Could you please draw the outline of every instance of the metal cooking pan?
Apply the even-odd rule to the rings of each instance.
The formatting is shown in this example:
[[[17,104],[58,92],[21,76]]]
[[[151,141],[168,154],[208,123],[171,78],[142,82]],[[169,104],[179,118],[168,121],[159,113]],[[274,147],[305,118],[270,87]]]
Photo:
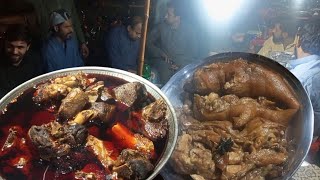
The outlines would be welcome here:
[[[301,107],[295,118],[291,121],[286,133],[287,142],[293,142],[295,148],[295,152],[289,155],[289,159],[284,171],[284,176],[280,179],[288,179],[293,176],[296,171],[300,167],[308,152],[310,147],[313,135],[313,127],[314,121],[312,105],[306,92],[298,79],[288,70],[277,62],[266,57],[255,54],[236,52],[230,52],[213,55],[201,61],[188,65],[175,74],[165,85],[162,90],[170,100],[172,104],[176,109],[183,105],[182,97],[180,95],[183,90],[183,86],[189,78],[191,78],[196,69],[215,62],[226,62],[241,58],[250,62],[262,65],[265,67],[269,68],[278,73],[287,81],[295,93],[297,99],[300,103]],[[162,175],[168,177],[166,174],[173,172],[169,169],[165,168]]]
[[[147,179],[150,180],[156,177],[157,175],[168,160],[174,148],[176,141],[178,132],[177,121],[175,113],[173,108],[166,96],[162,93],[160,89],[150,82],[143,78],[137,75],[121,70],[111,68],[97,67],[78,67],[76,68],[72,68],[56,71],[39,76],[28,81],[22,84],[11,91],[5,96],[0,100],[0,111],[5,111],[7,105],[14,101],[23,93],[31,89],[35,86],[41,83],[46,82],[51,79],[58,77],[69,75],[74,75],[80,72],[86,73],[92,76],[109,76],[114,77],[125,80],[129,82],[140,82],[145,85],[148,92],[156,99],[163,98],[168,107],[168,122],[169,126],[167,142],[165,147],[157,162],[153,171]],[[0,180],[3,179],[0,174]]]

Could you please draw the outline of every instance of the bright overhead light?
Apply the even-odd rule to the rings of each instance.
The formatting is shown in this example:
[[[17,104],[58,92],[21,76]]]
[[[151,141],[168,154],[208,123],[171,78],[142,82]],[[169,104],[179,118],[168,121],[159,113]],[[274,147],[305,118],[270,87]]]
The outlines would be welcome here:
[[[243,0],[202,0],[203,4],[203,6],[209,17],[215,21],[223,22],[226,21],[230,20],[233,16],[235,16],[237,12],[241,6],[243,2]]]

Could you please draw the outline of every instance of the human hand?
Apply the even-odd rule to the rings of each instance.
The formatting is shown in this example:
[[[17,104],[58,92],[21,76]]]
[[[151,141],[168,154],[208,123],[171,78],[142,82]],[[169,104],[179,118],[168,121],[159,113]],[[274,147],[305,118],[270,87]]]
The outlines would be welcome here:
[[[170,63],[170,59],[168,55],[166,53],[162,53],[161,56],[165,62]]]
[[[170,70],[171,69],[175,71],[179,69],[179,66],[175,64],[173,64],[170,66]]]
[[[81,46],[81,53],[84,58],[87,58],[89,55],[89,50],[86,44],[84,43],[82,43]]]

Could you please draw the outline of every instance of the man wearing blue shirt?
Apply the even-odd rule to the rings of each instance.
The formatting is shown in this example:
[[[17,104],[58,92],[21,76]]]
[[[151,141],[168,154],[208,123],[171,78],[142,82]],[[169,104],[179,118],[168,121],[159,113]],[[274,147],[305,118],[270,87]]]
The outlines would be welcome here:
[[[61,69],[80,66],[84,65],[82,58],[80,54],[79,47],[76,39],[73,33],[74,32],[72,22],[70,16],[65,10],[61,9],[51,13],[50,20],[52,30],[52,34],[44,44],[42,51],[43,55],[44,62],[46,67],[46,71],[49,72]]]
[[[299,30],[298,35],[298,42],[296,45],[296,53],[298,59],[290,61],[287,65],[288,69],[298,78],[304,87],[308,94],[312,103],[313,108],[314,112],[314,137],[320,136],[320,24],[316,22],[311,22],[306,24]]]
[[[138,64],[137,62],[139,54],[140,40],[142,28],[142,17],[135,16],[131,18],[129,23],[127,27],[123,26],[115,27],[110,30],[105,41],[105,46],[107,54],[108,59],[111,64],[111,67],[128,71],[132,72],[136,72]]]

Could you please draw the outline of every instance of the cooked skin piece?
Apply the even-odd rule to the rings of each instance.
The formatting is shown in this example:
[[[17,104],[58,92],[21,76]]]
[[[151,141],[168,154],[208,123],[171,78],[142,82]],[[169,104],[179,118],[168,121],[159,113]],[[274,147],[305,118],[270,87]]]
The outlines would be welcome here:
[[[116,161],[113,167],[113,171],[117,173],[119,178],[134,179],[145,179],[153,169],[154,167],[148,159],[142,154],[138,151],[130,149],[124,149]]]
[[[193,109],[196,120],[197,119],[205,121],[220,120],[226,120],[233,121],[233,123],[236,128],[240,128],[244,126],[248,122],[252,119],[256,117],[261,117],[284,125],[288,125],[289,121],[293,118],[298,109],[285,109],[285,110],[277,108],[271,101],[267,102],[264,100],[258,101],[254,99],[245,97],[240,99],[234,97],[232,101],[228,101],[224,96],[220,98],[216,93],[211,93],[207,96],[202,96],[195,94],[194,99]],[[228,94],[227,97],[231,97]]]
[[[71,90],[71,91],[67,96],[67,97],[63,99],[59,109],[58,114],[59,118],[62,118],[62,120],[67,120],[72,118],[83,109],[88,102],[89,100],[88,96],[86,95],[84,91],[83,91],[79,88],[75,88]]]
[[[300,105],[295,96],[292,89],[291,89],[286,81],[278,74],[259,65],[255,64],[251,64],[241,59],[235,60],[228,63],[214,63],[199,69],[195,72],[193,77],[190,83],[194,84],[185,86],[186,91],[193,92],[197,93],[201,95],[206,95],[212,92],[219,94],[232,94],[236,95],[240,97],[256,97],[263,96],[268,98],[273,99],[284,104],[289,108],[294,109],[299,109]]]
[[[120,86],[114,88],[113,90],[115,97],[116,100],[124,104],[130,108],[135,106],[144,101],[147,96],[148,96],[146,88],[142,83],[138,82],[130,82],[132,83],[127,83]]]
[[[28,130],[28,135],[31,141],[38,151],[42,159],[49,160],[69,154],[73,148],[75,148],[84,145],[88,135],[88,131],[84,126],[76,124],[71,125],[69,124],[64,124],[62,125],[57,122],[51,122],[51,123],[38,126],[33,126]]]

